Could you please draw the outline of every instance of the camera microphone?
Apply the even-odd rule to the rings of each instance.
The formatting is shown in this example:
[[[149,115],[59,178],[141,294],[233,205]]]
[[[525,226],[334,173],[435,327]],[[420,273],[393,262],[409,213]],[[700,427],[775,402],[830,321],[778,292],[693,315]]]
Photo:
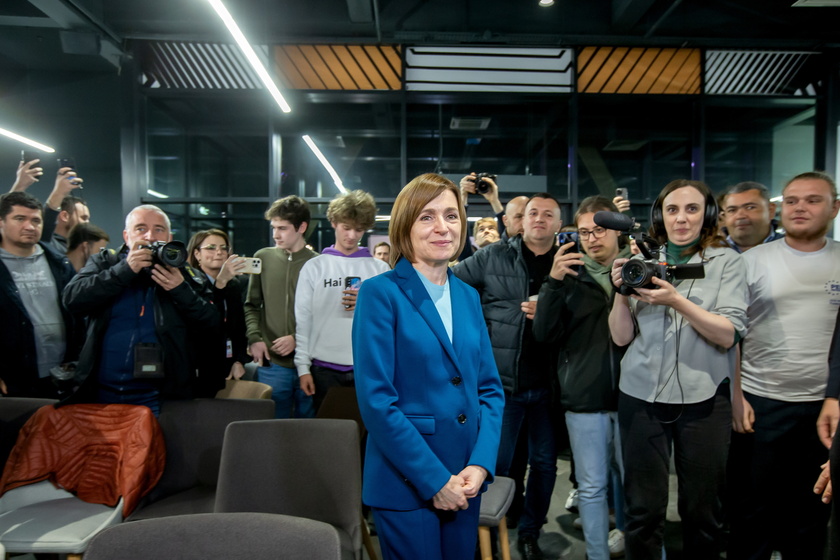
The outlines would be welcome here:
[[[623,232],[637,232],[643,229],[642,225],[636,222],[635,219],[624,214],[616,212],[604,211],[599,211],[594,214],[594,220],[595,224],[606,229],[615,230]]]

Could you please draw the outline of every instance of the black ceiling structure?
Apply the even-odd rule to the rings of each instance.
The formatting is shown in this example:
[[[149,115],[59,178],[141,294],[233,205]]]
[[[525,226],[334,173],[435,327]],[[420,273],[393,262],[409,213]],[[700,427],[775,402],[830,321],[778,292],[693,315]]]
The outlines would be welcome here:
[[[531,48],[529,56],[558,57],[551,62],[552,85],[526,92],[482,91],[481,80],[496,80],[498,68],[478,74],[477,87],[448,91],[437,86],[408,88],[405,73],[401,87],[373,91],[301,86],[283,91],[294,111],[282,115],[234,46],[230,34],[205,0],[6,0],[0,4],[0,92],[32,72],[117,75],[132,85],[122,90],[143,99],[123,99],[143,133],[149,135],[143,156],[165,170],[179,134],[190,138],[178,145],[191,153],[187,168],[207,175],[227,173],[213,160],[223,153],[265,170],[250,176],[239,173],[235,189],[188,188],[173,195],[183,202],[200,195],[215,204],[238,196],[242,202],[265,199],[265,189],[248,187],[278,175],[280,192],[298,191],[316,199],[328,199],[335,191],[300,188],[308,172],[298,163],[307,149],[287,140],[309,133],[332,161],[348,188],[367,188],[383,202],[393,198],[405,179],[432,169],[455,176],[473,170],[514,176],[545,175],[545,188],[565,201],[578,201],[583,195],[634,182],[657,185],[672,167],[676,171],[703,164],[707,181],[723,183],[767,154],[759,141],[750,154],[732,147],[749,142],[759,128],[810,117],[818,128],[837,119],[836,92],[826,91],[828,75],[836,89],[840,36],[837,32],[840,0],[558,0],[545,9],[534,0],[232,0],[225,4],[252,44],[278,60],[319,46],[338,59],[349,49],[395,50],[407,69],[425,53],[450,50]],[[583,56],[621,59],[649,56],[650,52],[688,52],[705,71],[695,90],[702,95],[600,95],[581,90]],[[836,149],[836,132],[818,130],[817,150],[823,153]],[[731,171],[717,176],[712,162]],[[281,150],[270,139],[284,137]],[[593,87],[609,86],[607,76]],[[122,148],[136,151],[143,141]],[[166,181],[151,175],[140,180]],[[700,155],[692,146],[705,146]]]

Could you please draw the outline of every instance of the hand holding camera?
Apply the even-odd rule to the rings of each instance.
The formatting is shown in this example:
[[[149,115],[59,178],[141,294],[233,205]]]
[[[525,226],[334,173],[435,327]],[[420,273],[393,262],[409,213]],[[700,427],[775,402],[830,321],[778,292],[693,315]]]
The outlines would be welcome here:
[[[167,265],[155,264],[151,270],[151,276],[154,281],[166,291],[169,291],[175,288],[184,282],[184,279],[179,268]]]
[[[460,184],[463,205],[467,205],[467,198],[468,194],[481,194],[493,207],[494,211],[499,212],[502,208],[498,196],[498,186],[495,181],[498,176],[488,173],[479,173],[473,172],[461,179]]]

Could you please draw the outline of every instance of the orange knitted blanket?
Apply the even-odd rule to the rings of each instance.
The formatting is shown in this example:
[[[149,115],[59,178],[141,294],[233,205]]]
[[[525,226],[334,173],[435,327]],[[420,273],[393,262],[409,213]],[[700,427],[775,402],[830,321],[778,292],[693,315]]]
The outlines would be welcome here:
[[[6,464],[0,484],[0,495],[14,488],[47,479],[85,501],[113,506],[118,503],[120,496],[124,497],[123,516],[129,515],[142,497],[152,489],[161,477],[165,463],[165,445],[160,426],[150,409],[144,406],[113,404],[79,404],[61,407],[45,406],[38,410],[23,427]]]

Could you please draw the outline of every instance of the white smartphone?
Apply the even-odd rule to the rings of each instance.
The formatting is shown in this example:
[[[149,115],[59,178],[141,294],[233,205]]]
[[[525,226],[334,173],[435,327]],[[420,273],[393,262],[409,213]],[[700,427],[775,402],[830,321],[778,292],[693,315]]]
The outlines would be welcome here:
[[[257,258],[243,257],[246,264],[245,268],[242,272],[246,274],[260,274],[262,269],[262,264],[261,259]]]

